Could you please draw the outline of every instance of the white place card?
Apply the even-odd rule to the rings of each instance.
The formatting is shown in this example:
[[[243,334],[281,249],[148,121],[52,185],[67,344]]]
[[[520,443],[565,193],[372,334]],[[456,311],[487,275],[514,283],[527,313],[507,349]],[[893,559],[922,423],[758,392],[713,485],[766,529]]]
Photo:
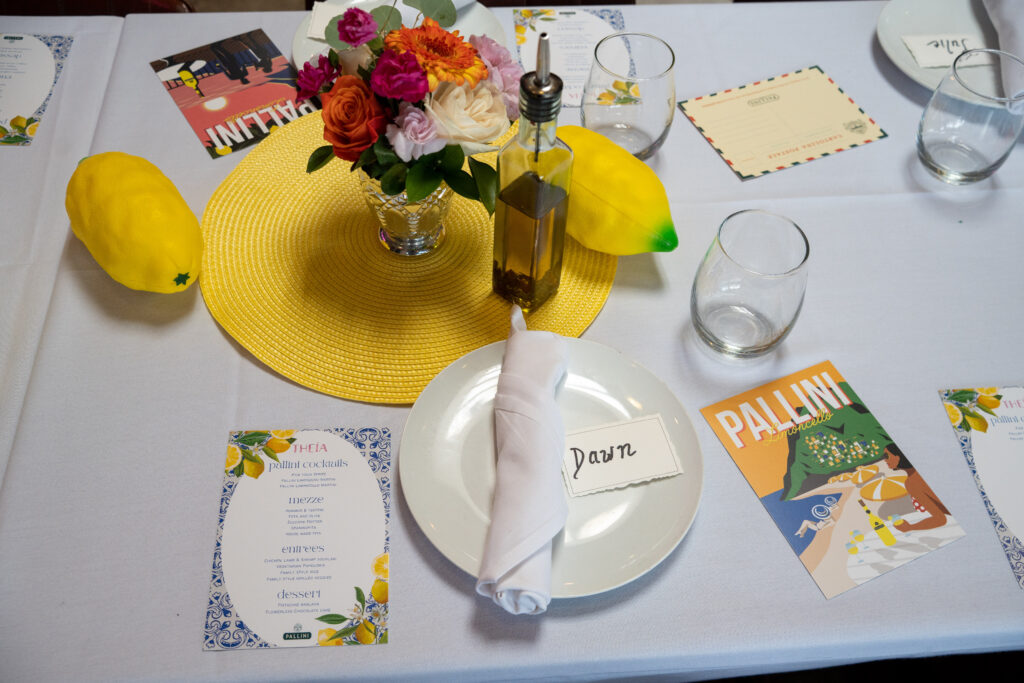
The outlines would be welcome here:
[[[346,7],[341,5],[334,4],[326,2],[314,2],[312,7],[307,35],[308,38],[325,41],[325,34],[328,24],[334,17],[344,13]]]
[[[262,430],[233,432],[229,437],[204,636],[205,650],[381,644],[388,642],[388,524],[390,509],[390,431],[385,429],[368,427],[321,430]]]
[[[923,68],[948,68],[961,53],[967,50],[986,47],[983,37],[977,34],[921,34],[919,35],[903,35],[901,38],[919,66]],[[981,65],[980,61],[975,65]]]
[[[567,434],[562,472],[566,486],[571,496],[576,497],[681,474],[683,470],[677,458],[660,415],[656,414],[626,421],[607,424]]]

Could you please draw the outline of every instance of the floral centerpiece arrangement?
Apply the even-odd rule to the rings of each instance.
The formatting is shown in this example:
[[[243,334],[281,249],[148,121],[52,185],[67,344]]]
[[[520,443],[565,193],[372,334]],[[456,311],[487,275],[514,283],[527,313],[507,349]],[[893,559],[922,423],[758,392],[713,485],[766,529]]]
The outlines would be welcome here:
[[[306,170],[313,173],[335,157],[351,162],[351,171],[359,169],[378,181],[385,195],[406,193],[409,202],[421,201],[445,183],[460,195],[480,202],[493,214],[498,181],[494,169],[470,155],[497,149],[490,143],[504,135],[518,115],[518,88],[523,71],[505,47],[485,36],[471,36],[468,40],[442,27],[454,24],[455,10],[451,0],[402,0],[422,14],[422,22],[412,29],[401,25],[400,13],[394,5],[378,7],[369,12],[353,7],[329,22],[325,37],[332,46],[328,54],[304,65],[297,78],[301,98],[320,96],[326,144],[312,152]],[[462,169],[469,156],[469,173]]]

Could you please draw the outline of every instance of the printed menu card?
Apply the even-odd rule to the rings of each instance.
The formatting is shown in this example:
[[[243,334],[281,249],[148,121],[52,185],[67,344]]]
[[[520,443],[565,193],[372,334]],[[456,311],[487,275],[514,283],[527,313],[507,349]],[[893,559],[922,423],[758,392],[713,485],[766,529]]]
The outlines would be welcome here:
[[[550,36],[551,71],[563,80],[562,102],[564,106],[577,107],[581,105],[583,91],[594,57],[594,50],[597,43],[606,36],[625,29],[624,19],[620,10],[581,8],[569,10],[541,9],[514,9],[513,13],[516,47],[519,61],[527,72],[535,70],[539,35],[545,32]]]
[[[964,531],[912,463],[831,363],[827,361],[704,408],[702,413],[826,598],[831,598],[964,536]]]
[[[29,146],[38,131],[40,121],[47,106],[73,42],[73,37],[54,35],[0,34],[0,145],[11,146]]]
[[[239,431],[229,435],[204,636],[204,650],[252,648],[383,644],[388,642],[388,619],[390,483],[390,430],[367,427],[358,429]]]
[[[678,106],[738,176],[744,180],[805,163],[875,141],[888,136],[819,66],[803,69],[680,102]]]
[[[296,71],[261,29],[257,29],[152,61],[150,65],[212,158],[217,158],[258,143],[274,129],[318,108],[310,99],[297,103]]]
[[[1020,495],[1024,487],[1024,386],[1008,387],[966,388],[941,391],[940,396],[976,484],[1019,586],[1024,590],[1024,496]]]

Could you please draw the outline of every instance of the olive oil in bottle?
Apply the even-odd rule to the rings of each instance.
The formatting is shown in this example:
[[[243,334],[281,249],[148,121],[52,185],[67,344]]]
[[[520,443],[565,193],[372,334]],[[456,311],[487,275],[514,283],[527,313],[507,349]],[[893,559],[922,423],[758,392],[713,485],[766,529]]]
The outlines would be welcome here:
[[[541,34],[538,50],[537,70],[523,75],[520,84],[520,126],[518,136],[503,147],[498,158],[499,193],[497,198],[495,218],[493,282],[494,291],[527,311],[537,308],[557,291],[560,281],[573,152],[556,136],[557,116],[560,108],[562,83],[558,76],[549,72],[549,47],[547,34]]]

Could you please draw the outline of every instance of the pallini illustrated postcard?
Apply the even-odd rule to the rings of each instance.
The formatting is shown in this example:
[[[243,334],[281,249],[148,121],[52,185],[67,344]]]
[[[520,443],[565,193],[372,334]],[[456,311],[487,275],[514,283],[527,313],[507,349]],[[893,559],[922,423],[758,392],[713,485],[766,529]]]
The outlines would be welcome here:
[[[826,361],[702,409],[702,413],[826,598],[831,598],[962,537],[964,531],[905,455],[831,363]]]
[[[149,63],[211,157],[216,158],[258,143],[275,128],[317,109],[314,101],[297,102],[296,71],[262,30],[257,29],[159,59]]]
[[[250,430],[229,434],[204,634],[204,650],[387,644],[389,604],[390,430],[366,427],[319,430]]]
[[[1024,386],[952,389],[941,391],[940,396],[993,525],[1020,588],[1024,589],[1024,497],[1020,491],[1024,479]]]

